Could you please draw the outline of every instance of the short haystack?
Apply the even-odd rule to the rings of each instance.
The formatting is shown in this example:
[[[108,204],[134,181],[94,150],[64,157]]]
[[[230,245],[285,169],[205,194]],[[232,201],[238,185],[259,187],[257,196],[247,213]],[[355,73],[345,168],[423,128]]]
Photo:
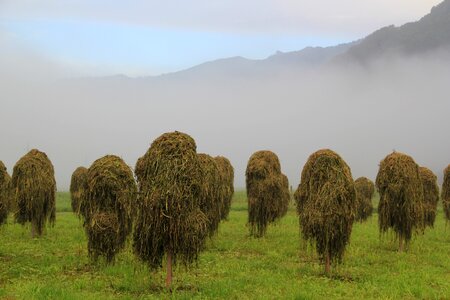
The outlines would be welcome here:
[[[380,200],[378,208],[380,233],[384,233],[391,229],[395,234],[399,242],[399,250],[403,252],[403,247],[404,241],[407,245],[411,239],[414,232],[418,233],[423,232],[424,226],[424,201],[423,188],[419,172],[419,167],[410,156],[397,152],[393,152],[387,156],[381,161],[376,180],[376,185],[380,195]]]
[[[221,220],[227,219],[229,213],[234,192],[234,171],[233,167],[230,162],[226,157],[218,156],[214,158],[219,168],[221,179],[222,199],[223,201],[221,209]]]
[[[444,170],[444,179],[442,187],[441,196],[442,199],[445,216],[447,221],[450,221],[450,165],[448,165]]]
[[[424,199],[423,205],[424,211],[424,220],[425,226],[433,227],[435,221],[437,210],[437,206],[439,199],[439,188],[437,182],[437,176],[429,169],[425,167],[419,167],[419,172],[423,187]]]
[[[0,163],[0,225],[6,222],[10,209],[11,203],[11,189],[10,185],[11,181],[11,178],[7,172],[7,170],[5,166],[1,160]]]
[[[88,248],[89,256],[95,261],[101,256],[105,258],[107,263],[113,262],[116,254],[124,247],[127,236],[132,232],[132,210],[136,202],[137,189],[133,174],[129,166],[119,157],[112,155],[107,155],[95,161],[88,170],[87,177],[87,189],[83,200],[82,213],[85,219],[85,227],[88,238]]]
[[[373,197],[375,190],[374,183],[366,177],[361,177],[355,180],[356,199],[357,205],[356,221],[362,222],[366,220],[372,215],[373,211],[372,197]]]
[[[18,223],[23,225],[29,222],[31,225],[32,237],[42,236],[46,221],[53,225],[55,218],[56,184],[54,174],[54,169],[52,164],[45,153],[38,151],[40,150],[33,149],[19,160],[14,167],[13,171],[12,180],[13,195],[16,206],[15,219]]]
[[[85,193],[87,189],[87,179],[88,169],[84,167],[78,167],[73,173],[71,177],[70,189],[71,199],[71,203],[72,211],[79,216],[80,212],[80,207]]]
[[[268,225],[273,222],[279,219],[286,213],[288,204],[287,198],[288,188],[288,182],[286,186],[286,179],[281,172],[281,168],[279,160],[275,153],[268,151],[258,151],[251,156],[248,162],[246,172],[246,183],[248,203],[248,222],[250,229],[250,234],[256,237],[260,237],[264,236]]]
[[[224,196],[222,192],[222,186],[220,170],[215,159],[206,154],[198,154],[198,158],[202,169],[203,181],[201,188],[200,208],[204,212],[208,219],[208,231],[210,236],[213,236],[217,231],[221,218],[221,211],[224,199]]]

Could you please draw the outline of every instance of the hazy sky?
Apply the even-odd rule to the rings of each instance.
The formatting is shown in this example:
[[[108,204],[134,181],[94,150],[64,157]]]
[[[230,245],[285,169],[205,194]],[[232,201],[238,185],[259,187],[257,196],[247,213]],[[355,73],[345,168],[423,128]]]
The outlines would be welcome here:
[[[120,73],[132,76],[153,75],[182,69],[206,61],[224,57],[241,56],[252,58],[264,58],[278,50],[285,51],[299,50],[306,46],[328,46],[361,38],[379,28],[391,24],[401,25],[406,22],[414,21],[429,12],[440,0],[347,0],[339,1],[331,0],[317,1],[295,0],[249,0],[245,1],[227,0],[218,1],[204,0],[180,1],[129,1],[105,0],[101,1],[81,0],[56,1],[51,0],[0,0],[0,33],[7,34],[10,40],[71,68],[78,75],[106,75]]]

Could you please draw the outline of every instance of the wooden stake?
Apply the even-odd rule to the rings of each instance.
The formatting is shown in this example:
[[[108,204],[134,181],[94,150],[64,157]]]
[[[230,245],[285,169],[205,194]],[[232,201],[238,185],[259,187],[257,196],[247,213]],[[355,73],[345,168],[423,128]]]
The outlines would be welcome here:
[[[326,254],[325,268],[325,272],[328,276],[330,273],[331,269],[330,256],[328,252]]]

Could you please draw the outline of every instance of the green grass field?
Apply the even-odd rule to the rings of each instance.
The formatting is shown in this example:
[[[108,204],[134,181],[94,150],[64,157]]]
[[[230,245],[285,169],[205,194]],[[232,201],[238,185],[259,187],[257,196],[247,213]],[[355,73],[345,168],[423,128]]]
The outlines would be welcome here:
[[[428,229],[425,234],[413,240],[407,253],[397,253],[397,244],[389,236],[379,239],[376,214],[364,224],[354,224],[351,242],[346,252],[344,263],[335,269],[331,277],[325,276],[313,250],[300,241],[297,217],[293,206],[282,220],[274,226],[269,226],[266,238],[258,239],[249,237],[246,225],[247,209],[245,193],[237,192],[228,221],[222,223],[217,237],[208,243],[207,250],[201,254],[198,264],[188,271],[181,267],[175,269],[174,287],[171,292],[164,288],[165,271],[151,272],[133,256],[130,244],[117,258],[115,265],[107,266],[101,263],[92,266],[87,257],[87,246],[82,224],[71,212],[69,194],[58,192],[57,207],[57,219],[54,227],[48,229],[44,237],[31,240],[30,229],[13,223],[10,215],[8,224],[0,228],[0,299],[152,299],[169,298],[182,299],[195,298],[202,299],[215,298],[238,299],[321,299],[325,298],[340,299],[450,299],[450,226],[446,227],[441,208],[434,229]]]

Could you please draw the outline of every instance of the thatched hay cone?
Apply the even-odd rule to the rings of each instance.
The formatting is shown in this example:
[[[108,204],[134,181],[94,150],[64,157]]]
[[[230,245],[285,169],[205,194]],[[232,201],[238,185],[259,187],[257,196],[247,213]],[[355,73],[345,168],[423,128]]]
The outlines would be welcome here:
[[[424,220],[425,226],[433,227],[435,221],[437,209],[437,205],[439,200],[439,188],[437,182],[437,176],[429,169],[425,167],[419,167],[419,172],[423,187],[424,199],[423,205],[424,209]]]
[[[70,189],[71,199],[71,204],[72,210],[75,214],[80,215],[80,211],[81,203],[84,198],[84,195],[87,189],[87,179],[88,169],[84,167],[78,167],[73,173],[71,177]]]
[[[399,241],[399,250],[403,251],[404,241],[407,245],[412,237],[413,232],[423,232],[424,226],[423,188],[419,173],[419,167],[410,156],[397,152],[393,152],[381,161],[376,180],[376,185],[380,195],[380,200],[378,208],[380,233],[384,233],[392,229]]]
[[[372,215],[373,211],[372,197],[373,197],[375,191],[375,187],[372,181],[365,177],[361,177],[355,180],[356,199],[357,205],[356,221],[362,222]]]
[[[301,173],[301,181],[294,196],[297,204],[297,209],[300,219],[300,227],[303,239],[310,242],[316,249],[322,262],[325,262],[325,272],[330,273],[331,263],[341,263],[346,246],[349,242],[356,211],[356,197],[354,184],[350,168],[338,154],[330,150],[326,149],[317,151],[310,156]]]
[[[0,225],[6,222],[11,206],[11,185],[10,187],[11,182],[11,178],[7,172],[7,170],[5,166],[1,160],[0,162]]]
[[[13,195],[17,206],[15,214],[15,219],[18,223],[23,225],[30,221],[31,225],[32,237],[41,236],[47,219],[51,225],[55,222],[56,183],[54,175],[54,169],[52,164],[45,153],[33,149],[19,160],[14,167],[13,171],[12,180]]]
[[[217,232],[221,218],[221,212],[224,196],[222,190],[222,184],[220,171],[215,159],[206,154],[198,154],[200,165],[202,169],[203,179],[200,202],[200,209],[204,212],[208,219],[208,231],[210,236],[212,236]]]
[[[258,151],[251,156],[248,162],[246,172],[246,183],[248,202],[248,223],[250,227],[250,234],[256,237],[260,237],[264,236],[268,225],[282,217],[286,213],[288,204],[286,196],[289,191],[284,178],[281,172],[281,168],[277,155],[270,151]]]
[[[214,158],[218,166],[220,172],[221,180],[222,199],[221,214],[221,220],[226,220],[228,217],[234,192],[234,170],[229,160],[222,156],[218,156]]]
[[[165,133],[155,140],[143,158],[143,176],[138,176],[139,184],[141,191],[139,198],[140,205],[135,224],[133,239],[133,245],[135,254],[153,269],[160,268],[165,254],[167,259],[167,275],[166,284],[170,286],[172,279],[172,264],[179,262],[186,266],[192,264],[197,258],[204,245],[205,240],[208,235],[208,218],[200,209],[202,190],[203,176],[199,158],[197,154],[195,141],[189,135],[179,132]]]
[[[441,196],[442,199],[445,216],[448,221],[450,221],[450,165],[448,165],[444,170],[444,179],[442,187]]]
[[[105,258],[107,263],[112,263],[117,253],[124,247],[127,237],[131,233],[132,227],[132,211],[133,207],[136,203],[137,190],[135,181],[131,170],[120,157],[112,155],[107,155],[95,161],[88,170],[87,177],[87,189],[82,204],[82,213],[85,219],[85,227],[88,238],[88,248],[89,256],[95,261],[101,256]]]

